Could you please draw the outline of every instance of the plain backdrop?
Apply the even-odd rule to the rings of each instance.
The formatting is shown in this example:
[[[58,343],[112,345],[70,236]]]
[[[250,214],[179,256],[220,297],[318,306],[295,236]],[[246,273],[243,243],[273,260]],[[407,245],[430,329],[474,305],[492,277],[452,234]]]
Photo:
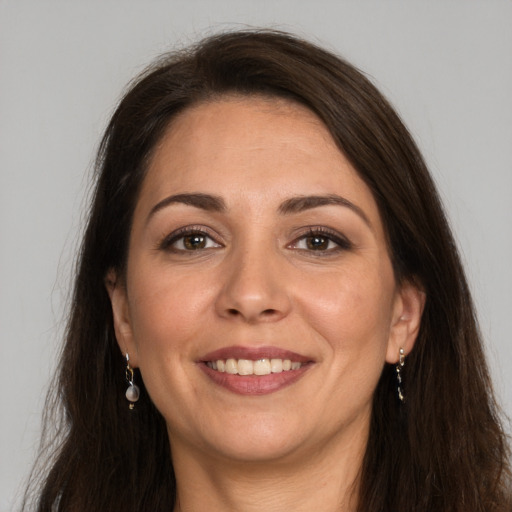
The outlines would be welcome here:
[[[159,53],[219,30],[249,26],[264,26],[293,31],[340,53],[366,72],[396,106],[424,153],[445,202],[467,268],[498,393],[509,416],[512,412],[512,344],[510,340],[512,299],[512,2],[508,0],[423,0],[253,0],[148,0],[96,1],[0,0],[0,387],[0,512],[12,511],[37,450],[40,421],[47,387],[54,370],[63,328],[73,270],[72,266],[83,218],[93,158],[101,133],[126,83]]]

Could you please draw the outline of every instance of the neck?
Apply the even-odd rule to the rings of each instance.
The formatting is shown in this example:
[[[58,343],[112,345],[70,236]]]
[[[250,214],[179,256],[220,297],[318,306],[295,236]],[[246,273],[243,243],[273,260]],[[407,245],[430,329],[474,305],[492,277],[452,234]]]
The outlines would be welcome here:
[[[348,439],[334,447],[330,446],[300,454],[293,454],[280,460],[261,462],[228,461],[218,456],[205,456],[205,452],[173,445],[173,461],[177,484],[177,502],[174,512],[197,512],[205,510],[212,512],[270,512],[288,510],[299,512],[318,510],[325,512],[354,512],[357,508],[360,474],[368,433],[356,432]]]

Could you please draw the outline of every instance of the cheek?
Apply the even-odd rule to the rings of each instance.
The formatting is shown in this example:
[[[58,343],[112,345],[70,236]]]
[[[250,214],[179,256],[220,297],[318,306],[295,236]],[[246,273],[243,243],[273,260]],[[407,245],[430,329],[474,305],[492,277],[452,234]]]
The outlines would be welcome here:
[[[301,301],[301,314],[316,333],[320,343],[325,347],[327,359],[334,361],[333,376],[351,393],[357,394],[363,392],[370,395],[381,373],[385,360],[391,325],[395,284],[391,268],[386,266],[353,265],[336,274],[332,274],[321,279],[317,276],[308,283],[309,299]]]
[[[208,295],[210,288],[203,286],[197,276],[178,276],[166,269],[160,269],[158,273],[147,272],[142,276],[135,276],[131,283],[130,310],[133,338],[137,348],[137,360],[145,386],[153,402],[168,422],[185,421],[175,417],[175,409],[180,411],[183,416],[188,409],[185,403],[195,403],[197,399],[194,383],[188,377],[198,351],[198,345],[210,323],[206,317],[211,299]]]
[[[205,323],[208,306],[211,301],[211,288],[203,284],[197,275],[184,275],[176,276],[175,272],[160,269],[158,273],[147,272],[144,276],[135,276],[130,291],[130,315],[134,340],[137,346],[141,365],[144,359],[151,357],[170,357],[178,347],[186,349],[179,354],[186,353],[187,349],[193,349],[197,334]]]
[[[315,278],[308,283],[309,299],[301,302],[302,315],[307,318],[310,325],[327,341],[331,351],[340,353],[345,361],[366,350],[365,358],[374,353],[380,359],[384,354],[389,336],[392,314],[392,307],[394,295],[394,279],[391,270],[385,267],[375,268],[353,266],[347,271],[329,275],[322,279]],[[307,295],[302,293],[303,298]]]

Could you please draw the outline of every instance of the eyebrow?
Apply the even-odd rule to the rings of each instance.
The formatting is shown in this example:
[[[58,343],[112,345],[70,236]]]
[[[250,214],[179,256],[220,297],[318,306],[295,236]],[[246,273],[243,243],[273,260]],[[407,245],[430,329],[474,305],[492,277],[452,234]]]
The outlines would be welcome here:
[[[322,196],[315,195],[313,196],[299,196],[288,199],[281,204],[279,208],[279,212],[284,215],[297,213],[318,207],[332,205],[347,207],[357,214],[371,229],[372,225],[368,217],[362,209],[344,197],[334,194]]]
[[[181,194],[172,195],[165,198],[154,206],[149,213],[146,222],[149,222],[150,219],[154,214],[168,206],[176,203],[188,205],[207,211],[216,212],[223,212],[227,209],[224,201],[221,197],[202,193],[183,193]]]
[[[372,224],[362,209],[344,197],[334,194],[329,195],[299,196],[290,198],[281,203],[277,211],[283,215],[288,215],[298,213],[323,206],[333,205],[347,207],[353,211],[372,229]],[[203,193],[183,193],[166,197],[155,205],[149,213],[146,222],[149,222],[150,218],[159,211],[172,204],[183,204],[195,207],[206,211],[215,212],[225,212],[227,208],[226,204],[222,197]]]

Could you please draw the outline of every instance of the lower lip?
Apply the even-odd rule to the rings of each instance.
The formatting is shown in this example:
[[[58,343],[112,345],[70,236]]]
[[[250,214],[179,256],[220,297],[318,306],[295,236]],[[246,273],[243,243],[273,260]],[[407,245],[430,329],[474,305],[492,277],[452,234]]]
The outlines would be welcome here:
[[[204,363],[199,363],[199,367],[212,381],[234,393],[242,395],[250,395],[255,396],[273,393],[294,383],[304,375],[307,370],[312,366],[312,363],[308,363],[295,370],[284,371],[279,373],[273,373],[262,376],[251,375],[247,376],[241,376],[237,374],[230,374],[214,370],[210,368]]]

